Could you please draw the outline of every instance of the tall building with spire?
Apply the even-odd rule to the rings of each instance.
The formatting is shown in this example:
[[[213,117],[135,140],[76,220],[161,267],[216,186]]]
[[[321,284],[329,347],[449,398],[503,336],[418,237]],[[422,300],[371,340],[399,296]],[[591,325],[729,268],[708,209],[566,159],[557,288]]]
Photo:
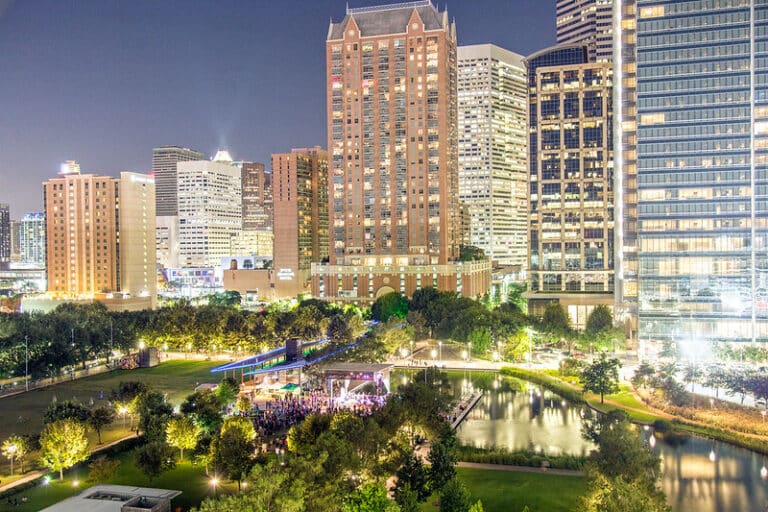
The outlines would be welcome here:
[[[448,20],[448,11],[440,11],[428,0],[346,10],[346,15],[339,23],[330,22],[326,45],[328,140],[330,164],[329,220],[331,228],[329,264],[312,264],[312,293],[320,298],[370,301],[393,290],[409,295],[416,289],[431,286],[475,296],[485,293],[490,285],[490,261],[459,262],[459,238],[456,26]]]

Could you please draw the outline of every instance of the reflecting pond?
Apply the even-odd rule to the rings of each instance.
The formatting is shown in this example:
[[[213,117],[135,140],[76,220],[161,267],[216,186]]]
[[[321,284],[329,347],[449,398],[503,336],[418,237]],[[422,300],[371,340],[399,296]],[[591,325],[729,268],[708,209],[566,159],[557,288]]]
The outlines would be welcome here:
[[[554,454],[586,454],[595,446],[581,436],[582,417],[589,413],[580,406],[570,404],[557,395],[532,384],[476,372],[451,372],[449,377],[454,395],[458,396],[476,387],[486,390],[478,404],[471,410],[457,432],[459,439],[465,444],[481,447],[498,447],[513,450],[531,448]],[[662,458],[662,487],[675,512],[768,512],[768,469],[763,470],[768,461],[761,455],[751,451],[697,437],[693,437],[664,441],[660,436],[651,441],[652,430],[642,430],[644,438]]]

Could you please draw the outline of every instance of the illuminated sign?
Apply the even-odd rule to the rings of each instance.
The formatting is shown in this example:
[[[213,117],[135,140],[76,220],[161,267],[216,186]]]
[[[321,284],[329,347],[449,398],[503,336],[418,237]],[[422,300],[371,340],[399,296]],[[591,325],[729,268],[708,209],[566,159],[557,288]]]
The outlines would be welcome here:
[[[295,275],[292,269],[288,268],[282,268],[277,272],[278,280],[291,280],[293,279]]]

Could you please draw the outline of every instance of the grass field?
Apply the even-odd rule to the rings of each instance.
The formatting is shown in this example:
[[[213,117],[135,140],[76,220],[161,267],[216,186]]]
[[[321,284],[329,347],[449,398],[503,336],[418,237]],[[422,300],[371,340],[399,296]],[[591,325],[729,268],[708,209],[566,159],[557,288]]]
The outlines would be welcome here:
[[[182,494],[173,501],[174,508],[179,505],[185,510],[198,505],[204,498],[214,493],[203,467],[193,465],[189,462],[179,463],[174,470],[166,472],[150,482],[133,464],[133,451],[118,456],[121,463],[117,475],[107,483],[113,484],[181,490]],[[35,512],[80,492],[93,484],[86,482],[88,471],[87,465],[65,473],[65,481],[51,480],[48,485],[41,484],[34,488],[14,496],[20,503],[23,496],[29,501],[11,509],[14,511],[23,512]],[[236,484],[227,483],[223,488],[219,485],[218,492],[235,492]],[[1,502],[0,510],[5,510],[6,502]],[[81,485],[73,486],[74,481],[79,481]]]
[[[12,434],[33,434],[41,432],[43,413],[55,396],[58,401],[69,400],[77,400],[86,405],[93,399],[95,405],[106,403],[111,390],[117,387],[120,381],[141,381],[153,388],[168,394],[168,400],[174,404],[178,404],[189,394],[193,392],[196,383],[209,382],[220,380],[220,376],[211,374],[209,370],[222,362],[177,360],[164,362],[157,367],[131,370],[120,370],[59,384],[9,397],[0,399],[0,441]],[[109,429],[102,436],[106,442],[120,436],[122,422],[118,420],[113,428]],[[105,399],[98,398],[102,392]]]
[[[467,468],[457,468],[458,476],[470,492],[475,500],[482,500],[484,511],[491,512],[521,512],[527,505],[530,512],[568,512],[576,509],[579,498],[587,492],[587,481],[585,477],[556,475],[540,473],[523,473],[498,470],[491,470]],[[436,496],[432,496],[422,507],[423,512],[433,512],[438,510]]]

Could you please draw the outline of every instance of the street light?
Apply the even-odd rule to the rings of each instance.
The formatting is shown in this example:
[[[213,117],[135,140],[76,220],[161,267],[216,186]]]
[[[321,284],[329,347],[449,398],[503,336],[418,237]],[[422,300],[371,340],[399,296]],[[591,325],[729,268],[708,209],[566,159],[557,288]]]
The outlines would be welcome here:
[[[128,410],[125,406],[121,406],[118,410],[118,412],[123,418],[123,428],[127,427],[126,426],[125,424],[126,422],[126,415],[128,411]]]
[[[471,358],[472,343],[470,342],[468,342],[468,356],[467,361],[469,362]]]
[[[7,447],[8,457],[10,459],[11,467],[11,476],[13,475],[14,469],[14,463],[15,455],[17,452],[18,448],[16,444],[11,444],[11,445]]]
[[[430,353],[433,361],[433,366],[434,364],[434,362],[437,355],[437,351],[434,349],[432,349]]]
[[[219,481],[217,477],[215,476],[211,478],[209,482],[213,489],[214,495],[215,496],[216,496],[216,492]]]

